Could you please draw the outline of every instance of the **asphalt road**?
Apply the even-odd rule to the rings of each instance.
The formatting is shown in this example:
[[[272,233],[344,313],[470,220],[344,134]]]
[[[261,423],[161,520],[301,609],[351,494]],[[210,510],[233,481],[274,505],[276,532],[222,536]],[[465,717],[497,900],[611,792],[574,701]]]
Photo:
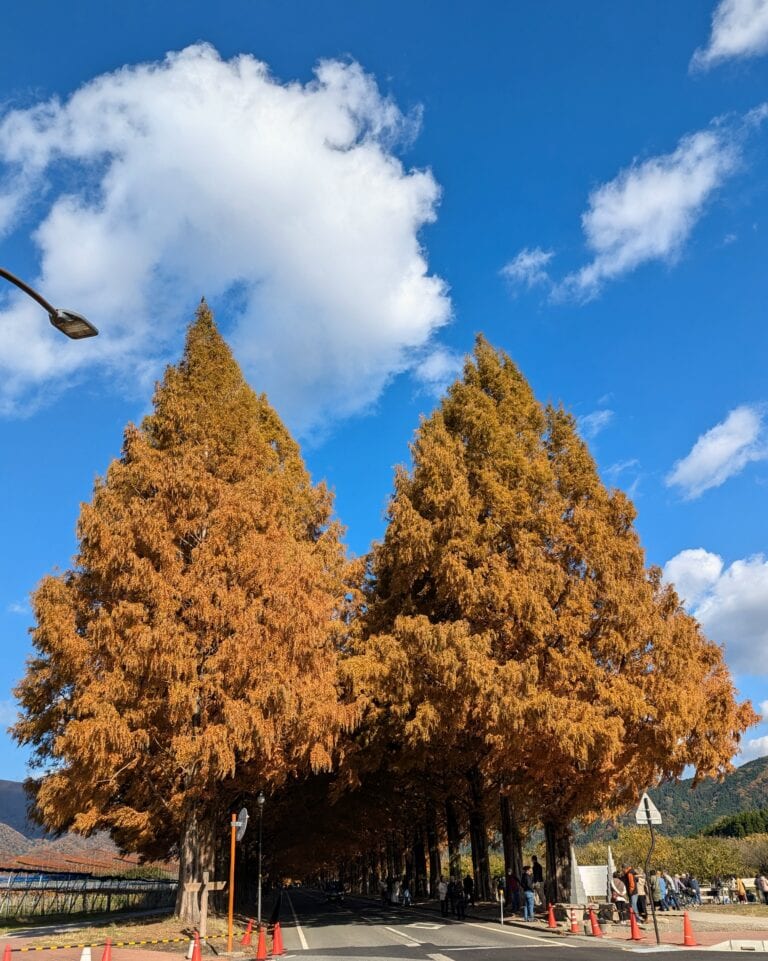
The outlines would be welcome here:
[[[590,961],[637,957],[641,952],[585,938],[566,938],[534,928],[530,931],[472,920],[455,921],[417,910],[392,908],[367,900],[347,898],[342,905],[328,903],[320,892],[307,889],[293,889],[284,895],[281,925],[287,955],[306,961],[318,959],[344,959],[348,961],[403,961],[475,961]],[[684,949],[685,958],[696,961],[721,957],[731,957],[730,953]],[[641,954],[649,954],[649,947],[644,947]]]

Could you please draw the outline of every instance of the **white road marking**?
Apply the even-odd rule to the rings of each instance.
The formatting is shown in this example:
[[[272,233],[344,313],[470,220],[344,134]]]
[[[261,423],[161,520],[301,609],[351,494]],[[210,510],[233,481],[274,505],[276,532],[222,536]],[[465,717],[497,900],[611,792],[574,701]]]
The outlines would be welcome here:
[[[438,930],[446,925],[436,923],[422,922],[414,922],[410,924],[409,923],[409,927],[422,929],[433,930]]]
[[[433,961],[453,961],[449,957],[443,954],[439,953],[432,954],[428,954],[427,957]]]
[[[308,950],[308,944],[302,928],[300,924],[293,904],[289,894],[286,896],[292,913],[297,933],[303,950]]]
[[[421,946],[422,942],[417,940],[408,934],[391,927],[385,925],[385,929],[401,937],[405,938],[411,942],[408,946]]]
[[[501,930],[520,938],[530,940],[549,945],[553,947],[570,948],[574,948],[577,946],[570,944],[556,941],[550,938],[537,937],[532,935],[524,934],[516,930],[513,931],[509,928],[499,926],[493,930]],[[488,931],[488,925],[475,922],[464,922],[465,925],[477,927]]]

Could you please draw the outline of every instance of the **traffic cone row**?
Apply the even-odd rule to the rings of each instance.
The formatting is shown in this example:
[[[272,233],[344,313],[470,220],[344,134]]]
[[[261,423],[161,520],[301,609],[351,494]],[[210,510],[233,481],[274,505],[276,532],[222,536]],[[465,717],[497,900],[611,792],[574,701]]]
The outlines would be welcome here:
[[[6,943],[4,950],[3,957],[3,961],[11,961],[12,956],[11,951],[11,947],[10,943]]]
[[[279,957],[285,954],[285,950],[283,944],[280,923],[276,921],[273,931],[273,936],[272,957]]]
[[[195,929],[194,936],[194,944],[193,948],[191,961],[202,961],[202,953],[199,932]]]
[[[599,925],[597,917],[593,909],[589,907],[589,917],[591,928],[591,933],[593,937],[603,938],[603,933]]]
[[[253,920],[249,918],[248,922],[247,927],[240,942],[241,946],[250,946],[252,942],[252,938]]]
[[[685,911],[683,921],[683,934],[684,938],[683,942],[683,946],[698,946],[694,936],[689,916],[687,911]]]
[[[266,937],[264,926],[259,926],[258,933],[257,949],[255,957],[256,961],[267,961]]]
[[[573,907],[570,911],[570,933],[574,934],[578,934],[582,933],[582,932],[577,915],[577,911]]]
[[[107,938],[102,956],[101,961],[111,961],[112,953],[112,946],[111,939]]]
[[[557,925],[554,914],[554,907],[552,903],[548,903],[548,914],[547,927],[550,929],[556,929]]]
[[[644,939],[639,927],[636,914],[632,908],[630,908],[630,940],[635,941],[639,941]]]

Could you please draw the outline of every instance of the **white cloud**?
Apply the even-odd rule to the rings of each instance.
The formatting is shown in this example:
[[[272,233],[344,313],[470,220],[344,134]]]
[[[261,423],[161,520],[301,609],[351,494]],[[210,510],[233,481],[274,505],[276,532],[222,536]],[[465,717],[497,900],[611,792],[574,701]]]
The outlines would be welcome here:
[[[760,711],[764,720],[768,721],[768,700],[765,700],[760,703],[759,708]]]
[[[762,411],[757,407],[743,405],[730,412],[725,420],[699,437],[689,454],[675,464],[665,481],[667,485],[681,488],[686,499],[694,499],[710,488],[720,486],[729,478],[740,472],[750,462],[768,458],[768,448],[764,436]]]
[[[663,570],[665,582],[673,584],[682,602],[688,606],[693,606],[718,581],[723,569],[723,562],[722,558],[701,548],[684,550],[668,561]]]
[[[701,624],[707,635],[715,641],[724,644],[729,665],[737,673],[760,676],[768,675],[768,559],[760,554],[734,562],[725,569],[721,557],[701,549],[684,551],[672,558],[664,567],[664,579],[673,583],[689,609]]]
[[[671,261],[675,260],[713,193],[737,166],[738,152],[736,146],[728,140],[724,131],[706,130],[683,138],[672,153],[651,158],[621,171],[613,180],[600,186],[590,194],[588,210],[581,217],[587,245],[594,255],[591,262],[576,272],[568,275],[555,291],[555,298],[571,296],[586,298],[596,296],[605,282],[652,260]]]
[[[691,68],[705,69],[730,58],[754,56],[768,52],[768,0],[721,0],[713,13],[711,34],[707,47],[696,51],[691,62]]]
[[[441,395],[456,378],[463,368],[464,356],[442,347],[437,347],[422,360],[414,369],[414,375],[428,393],[437,396]]]
[[[164,62],[133,66],[93,79],[64,103],[55,100],[6,114],[0,125],[0,215],[17,208],[34,218],[33,238],[40,251],[39,285],[53,303],[86,313],[101,329],[100,338],[75,344],[58,339],[37,307],[21,297],[8,296],[0,320],[5,335],[0,368],[0,403],[8,410],[78,374],[106,367],[130,379],[165,357],[201,294],[238,304],[231,342],[257,389],[267,391],[284,416],[299,429],[365,409],[375,400],[390,377],[418,362],[436,329],[448,321],[451,307],[444,282],[430,275],[418,231],[435,218],[440,189],[429,171],[405,170],[392,148],[413,126],[356,63],[321,62],[311,84],[280,83],[251,55],[222,61],[212,47],[201,44],[167,56]]]
[[[21,615],[26,615],[30,614],[30,608],[25,602],[11,602],[7,607],[7,612],[12,614]]]
[[[602,409],[590,413],[577,418],[577,424],[579,431],[583,437],[590,439],[594,438],[612,422],[614,415],[614,411],[610,409]]]
[[[744,743],[739,753],[734,760],[737,765],[739,765],[768,755],[768,735],[751,739]]]
[[[529,289],[550,283],[550,276],[545,268],[554,255],[552,251],[547,251],[537,248],[525,248],[502,268],[501,274],[513,284],[525,286]]]
[[[15,724],[18,718],[18,708],[16,703],[11,700],[0,700],[0,725],[7,726]]]

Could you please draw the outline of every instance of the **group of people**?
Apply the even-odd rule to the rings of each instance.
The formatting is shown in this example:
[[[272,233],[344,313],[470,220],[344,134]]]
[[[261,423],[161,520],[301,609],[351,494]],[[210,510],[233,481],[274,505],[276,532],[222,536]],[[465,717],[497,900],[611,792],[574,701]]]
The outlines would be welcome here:
[[[543,868],[536,855],[532,855],[531,864],[523,866],[519,877],[513,873],[506,874],[506,900],[513,913],[521,912],[525,921],[532,921],[534,917],[535,907],[544,903],[544,879]]]
[[[652,870],[647,878],[643,871],[625,864],[620,872],[615,872],[611,882],[611,898],[617,909],[620,921],[628,922],[630,910],[641,920],[647,920],[650,900],[657,911],[679,910],[684,903],[701,904],[701,890],[698,880],[689,873],[672,875],[665,870]]]
[[[760,872],[754,879],[754,892],[748,891],[742,878],[733,877],[727,880],[717,876],[712,880],[711,895],[715,902],[724,904],[733,903],[746,903],[750,901],[768,905],[768,878]]]
[[[468,874],[463,880],[453,877],[447,881],[441,874],[439,878],[437,889],[441,910],[441,914],[444,918],[450,915],[460,920],[464,920],[467,905],[474,906],[474,879]]]

